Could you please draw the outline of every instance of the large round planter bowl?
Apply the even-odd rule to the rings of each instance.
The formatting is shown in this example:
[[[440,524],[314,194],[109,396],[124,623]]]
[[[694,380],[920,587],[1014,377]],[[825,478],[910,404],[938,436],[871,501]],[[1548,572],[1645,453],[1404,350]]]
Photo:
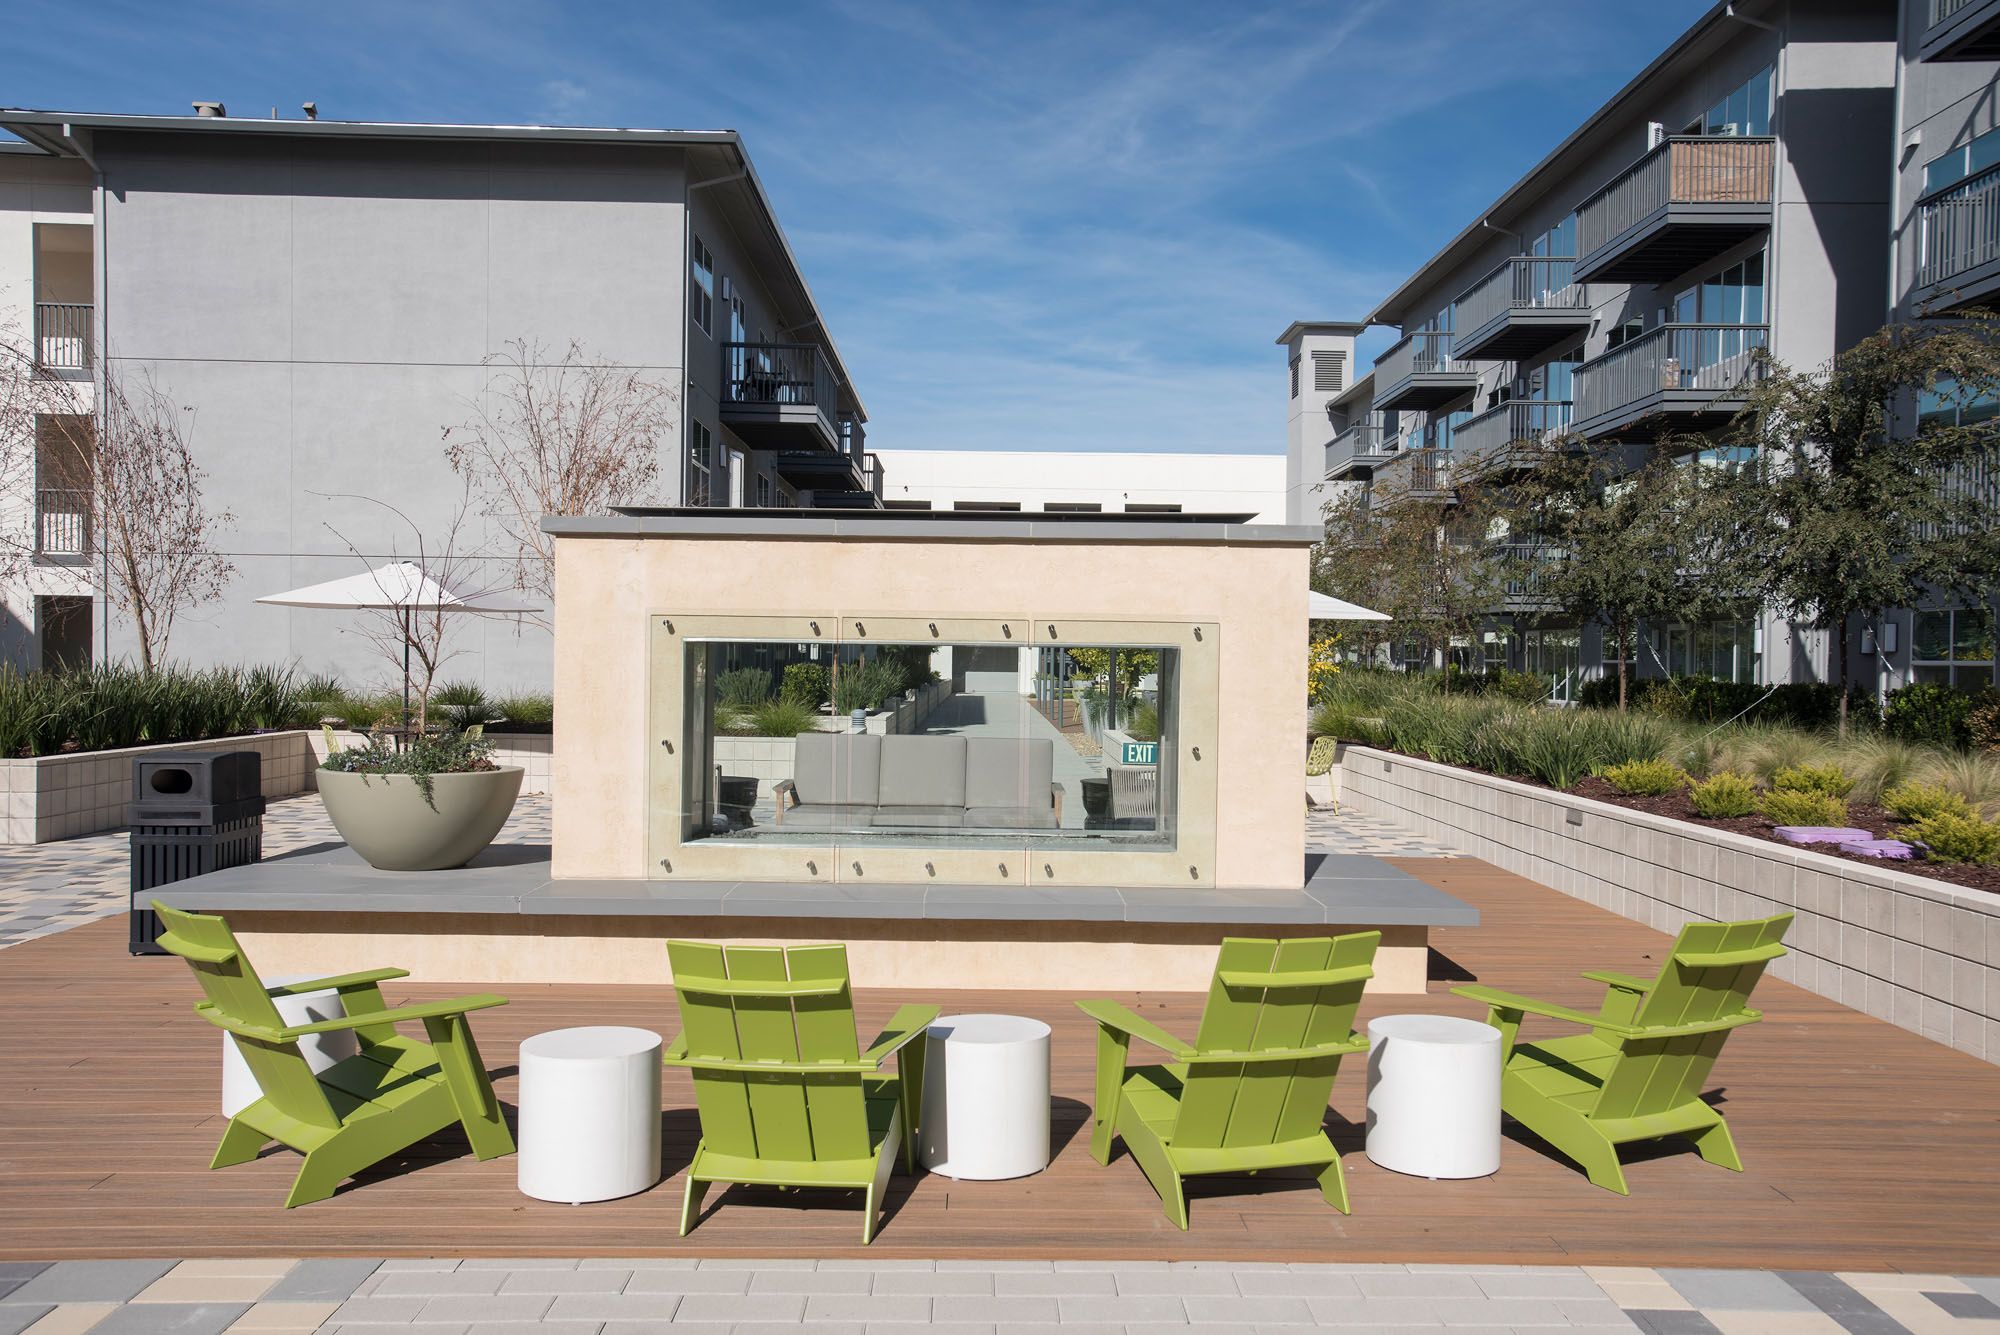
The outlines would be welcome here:
[[[486,771],[434,775],[431,804],[411,776],[317,770],[319,789],[329,817],[341,837],[374,868],[393,871],[424,871],[460,867],[486,848],[504,826],[519,794],[524,774],[522,767],[512,766]]]

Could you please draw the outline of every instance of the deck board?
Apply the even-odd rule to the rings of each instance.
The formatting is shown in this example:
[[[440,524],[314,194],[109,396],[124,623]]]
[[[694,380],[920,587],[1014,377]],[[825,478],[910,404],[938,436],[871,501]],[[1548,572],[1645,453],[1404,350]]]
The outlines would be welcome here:
[[[218,1112],[218,1035],[189,1012],[195,987],[178,960],[126,957],[123,924],[113,919],[0,951],[0,1258],[268,1255],[697,1255],[1047,1258],[1051,1257],[1754,1266],[1797,1269],[1991,1270],[2000,1251],[2000,1070],[1773,979],[1757,996],[1769,1019],[1733,1034],[1713,1081],[1749,1169],[1740,1175],[1705,1164],[1681,1144],[1628,1151],[1629,1199],[1593,1188],[1574,1167],[1510,1135],[1493,1178],[1435,1183],[1382,1171],[1360,1154],[1365,1066],[1350,1061],[1336,1084],[1331,1132],[1346,1156],[1354,1215],[1334,1214],[1305,1180],[1213,1179],[1192,1184],[1192,1230],[1176,1231],[1128,1157],[1100,1169],[1086,1153],[1093,1036],[1065,993],[864,993],[857,1000],[864,1026],[880,1024],[906,1000],[1036,1015],[1053,1023],[1054,1162],[1046,1174],[1003,1184],[897,1177],[877,1244],[862,1252],[858,1209],[819,1193],[711,1192],[708,1215],[687,1240],[673,1236],[684,1169],[698,1133],[685,1072],[666,1072],[662,1132],[666,1181],[636,1198],[581,1207],[538,1203],[516,1192],[512,1160],[476,1164],[452,1131],[312,1207],[279,1208],[297,1162],[288,1151],[213,1174],[204,1167],[224,1124]],[[1370,999],[1363,1015],[1415,1009],[1476,1016],[1480,1009],[1447,993],[1462,976],[1591,1009],[1599,993],[1576,975],[1588,967],[1650,973],[1667,937],[1474,860],[1394,859],[1394,864],[1481,909],[1481,927],[1437,929],[1430,996]],[[513,986],[511,1004],[472,1021],[502,1100],[512,1104],[516,1045],[527,1035],[573,1024],[624,1023],[676,1030],[668,987]],[[1201,997],[1151,992],[1117,998],[1172,1031],[1191,1036]],[[449,996],[453,989],[389,986],[390,1003]]]

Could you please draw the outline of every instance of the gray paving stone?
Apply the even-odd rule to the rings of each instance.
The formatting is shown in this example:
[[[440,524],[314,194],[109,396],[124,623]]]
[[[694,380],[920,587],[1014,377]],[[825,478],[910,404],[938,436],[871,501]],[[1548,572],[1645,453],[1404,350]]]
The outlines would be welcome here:
[[[454,1294],[428,1298],[417,1316],[416,1321],[457,1321],[471,1324],[494,1321],[537,1321],[545,1314],[554,1301],[550,1295]]]
[[[372,1259],[332,1258],[308,1258],[301,1261],[264,1295],[263,1301],[344,1301],[376,1271],[381,1261]]]
[[[749,1295],[745,1293],[688,1293],[676,1313],[677,1321],[724,1321],[733,1322],[768,1321],[798,1322],[802,1320],[807,1300],[804,1295]]]
[[[1447,1326],[1484,1325],[1511,1326],[1561,1326],[1569,1323],[1554,1301],[1517,1298],[1482,1298],[1435,1298],[1428,1300],[1431,1308]]]
[[[33,1278],[49,1268],[52,1263],[46,1262],[12,1262],[0,1261],[0,1279],[23,1281]]]
[[[1238,1291],[1234,1275],[1226,1271],[1204,1270],[1169,1270],[1164,1272],[1142,1271],[1129,1274],[1118,1272],[1115,1276],[1118,1294],[1135,1296],[1236,1295]]]
[[[532,1322],[475,1322],[468,1328],[467,1335],[599,1335],[601,1323],[594,1321],[553,1321],[544,1320]]]
[[[869,1294],[877,1278],[867,1271],[796,1271],[778,1270],[752,1274],[749,1293],[806,1294]]]
[[[1591,1299],[1557,1298],[1554,1303],[1571,1326],[1606,1326],[1630,1330],[1632,1326],[1619,1305],[1608,1298]]]
[[[992,1327],[997,1335],[1124,1335],[1126,1328],[1120,1323],[1092,1323],[1088,1322],[1056,1323],[1027,1322],[1023,1323],[1001,1323]],[[1186,1328],[1181,1327],[1182,1335],[1189,1335]]]
[[[1417,1299],[1403,1298],[1350,1300],[1342,1298],[1326,1298],[1308,1297],[1307,1302],[1316,1322],[1328,1326],[1396,1327],[1418,1325],[1440,1326],[1440,1319],[1427,1303]]]
[[[935,1263],[938,1272],[979,1272],[983,1273],[1053,1271],[1056,1267],[1056,1262],[1044,1260],[974,1260],[940,1260]],[[1107,1263],[1114,1265],[1123,1263]]]
[[[1340,1263],[1318,1262],[1296,1262],[1288,1264],[1288,1270],[1299,1273],[1323,1273],[1352,1275],[1361,1274],[1385,1274],[1410,1273],[1410,1267],[1394,1263]]]
[[[4,1302],[7,1296],[27,1281],[23,1280],[0,1278],[0,1302]]]
[[[407,1296],[430,1297],[448,1295],[489,1295],[497,1293],[509,1276],[506,1272],[490,1270],[479,1271],[454,1270],[450,1271],[394,1272],[380,1274],[370,1296],[390,1297]]]
[[[0,1335],[18,1335],[55,1309],[52,1304],[21,1303],[8,1302],[0,1304]]]
[[[1301,1272],[1288,1269],[1280,1272],[1253,1272],[1240,1275],[1236,1281],[1240,1292],[1246,1296],[1285,1296],[1343,1298],[1360,1300],[1361,1294],[1354,1275],[1326,1272]]]
[[[697,1268],[697,1257],[652,1257],[648,1258],[585,1258],[578,1261],[578,1268],[582,1270],[604,1269],[645,1270],[693,1270]]]
[[[1124,1295],[1121,1276],[1121,1295],[1116,1297],[1077,1296],[1058,1299],[1061,1321],[1115,1321],[1127,1324],[1138,1322],[1184,1323],[1187,1319],[1187,1310],[1181,1297],[1160,1295]]]
[[[1716,1326],[1698,1311],[1643,1309],[1627,1309],[1626,1314],[1644,1335],[1722,1335]]]
[[[1909,1335],[1907,1329],[1836,1275],[1822,1273],[1785,1271],[1779,1272],[1780,1278],[1833,1318],[1852,1335]]]
[[[1935,1292],[1926,1291],[1925,1296],[1951,1316],[1961,1319],[2000,1319],[2000,1304],[1996,1304],[1991,1298],[1979,1293]]]
[[[2000,1277],[1970,1276],[1972,1277],[1960,1276],[1958,1278],[1970,1288],[1996,1302],[2000,1302]]]
[[[747,1270],[725,1271],[699,1270],[640,1270],[633,1273],[623,1291],[630,1293],[719,1294],[746,1294],[753,1273]]]
[[[1486,1296],[1477,1279],[1469,1274],[1432,1271],[1421,1273],[1358,1275],[1353,1278],[1362,1296],[1369,1298],[1454,1298],[1477,1299]]]
[[[1166,1261],[1081,1259],[1077,1260],[1058,1260],[1053,1263],[1053,1269],[1058,1272],[1120,1272],[1150,1270],[1165,1270],[1170,1268]]]
[[[752,1258],[701,1258],[696,1267],[701,1270],[728,1271],[812,1270],[817,1268],[816,1260],[808,1258],[758,1259]]]
[[[501,1294],[550,1294],[621,1293],[634,1273],[620,1270],[571,1270],[530,1270],[507,1274],[499,1289]]]
[[[1025,1275],[1009,1274],[1005,1276],[973,1272],[889,1271],[872,1276],[872,1292],[885,1295],[989,1295],[996,1292],[996,1282],[1003,1278],[1015,1282],[1061,1278],[1053,1275]]]
[[[549,1319],[579,1319],[665,1322],[672,1318],[681,1301],[679,1294],[592,1293],[557,1295],[547,1315]]]
[[[1197,1325],[1208,1323],[1241,1325],[1246,1323],[1311,1324],[1315,1320],[1306,1299],[1297,1297],[1222,1297],[1190,1296],[1183,1299],[1188,1322]]]
[[[368,1324],[328,1325],[320,1326],[314,1335],[387,1335],[383,1326]],[[418,1333],[411,1327],[412,1335],[466,1335],[470,1328],[467,1324],[447,1324],[425,1324]]]
[[[859,1321],[866,1324],[909,1323],[929,1324],[933,1315],[933,1298],[925,1296],[831,1293],[811,1294],[805,1301],[804,1321],[814,1325],[824,1321]]]
[[[600,1335],[732,1335],[734,1327],[728,1322],[702,1322],[665,1324],[650,1320],[633,1321],[608,1321],[601,1327]],[[793,1335],[798,1335],[798,1326],[769,1325],[763,1328],[773,1331],[788,1330]],[[757,1327],[746,1326],[741,1329],[751,1330]],[[322,1330],[314,1335],[326,1335]]]
[[[1662,1269],[1657,1272],[1697,1309],[1732,1311],[1819,1311],[1816,1305],[1777,1275],[1763,1271]]]
[[[98,1303],[125,1302],[169,1271],[177,1261],[148,1259],[142,1260],[63,1261],[55,1263],[30,1279],[8,1297],[10,1303]]]
[[[379,1268],[383,1273],[410,1271],[448,1271],[457,1269],[460,1261],[450,1258],[396,1258],[383,1261]]]
[[[986,1323],[932,1323],[923,1328],[927,1335],[996,1335],[997,1327]],[[870,1323],[866,1328],[868,1335],[909,1335],[910,1326],[902,1323]],[[1017,1328],[1007,1327],[1009,1331]]]
[[[1116,1273],[1079,1271],[1051,1273],[1002,1273],[991,1277],[995,1294],[1009,1295],[1082,1296],[1086,1295],[1115,1296],[1120,1292],[1121,1278]]]
[[[147,1303],[122,1306],[111,1312],[91,1328],[93,1335],[100,1332],[104,1335],[222,1335],[251,1305],[247,1303]]]
[[[404,1324],[414,1321],[429,1299],[414,1297],[384,1298],[371,1295],[351,1298],[342,1304],[329,1319],[329,1323],[343,1325],[382,1324]]]
[[[1028,1322],[1055,1322],[1065,1319],[1058,1309],[1058,1300],[1052,1297],[1011,1295],[1003,1297],[940,1296],[932,1300],[934,1319],[941,1321],[1002,1324]]]
[[[823,1271],[844,1270],[865,1270],[881,1272],[902,1271],[936,1271],[936,1262],[925,1259],[888,1259],[878,1260],[841,1258],[843,1259],[821,1259],[816,1268]]]
[[[574,1270],[579,1268],[579,1260],[575,1258],[474,1258],[459,1261],[458,1270],[490,1270],[494,1269],[511,1271],[530,1270]]]
[[[1572,1270],[1546,1271],[1500,1271],[1476,1273],[1470,1277],[1482,1293],[1493,1298],[1591,1299],[1603,1300],[1603,1292],[1588,1275]]]

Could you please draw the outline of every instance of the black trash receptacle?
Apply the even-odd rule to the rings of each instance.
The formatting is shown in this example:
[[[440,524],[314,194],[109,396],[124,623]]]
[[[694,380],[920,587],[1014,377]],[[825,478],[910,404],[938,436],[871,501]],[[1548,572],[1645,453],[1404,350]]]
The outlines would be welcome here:
[[[156,943],[160,928],[156,914],[146,905],[152,891],[171,882],[260,860],[264,799],[261,794],[261,755],[254,750],[218,752],[155,752],[134,760],[133,799],[127,811],[130,834],[130,921],[128,951],[133,954],[165,954]]]

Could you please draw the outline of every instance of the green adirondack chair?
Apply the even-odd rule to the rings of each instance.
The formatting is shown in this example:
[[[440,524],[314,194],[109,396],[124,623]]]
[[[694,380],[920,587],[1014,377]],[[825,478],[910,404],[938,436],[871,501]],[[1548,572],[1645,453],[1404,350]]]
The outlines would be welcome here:
[[[1099,1027],[1091,1155],[1108,1165],[1114,1137],[1120,1137],[1161,1198],[1168,1218],[1184,1231],[1190,1222],[1182,1178],[1192,1174],[1249,1173],[1280,1167],[1316,1166],[1322,1196],[1341,1213],[1351,1212],[1338,1155],[1322,1126],[1342,1056],[1366,1052],[1369,1042],[1351,1028],[1381,935],[1377,931],[1332,938],[1225,939],[1195,1041],[1191,1046],[1107,999],[1076,1003]],[[1171,1054],[1173,1065],[1127,1067],[1133,1037]]]
[[[304,1154],[304,1161],[285,1203],[287,1208],[328,1198],[341,1181],[456,1122],[462,1123],[476,1158],[483,1160],[512,1153],[515,1149],[465,1017],[472,1010],[507,1004],[499,995],[481,995],[387,1010],[378,983],[407,975],[407,970],[385,968],[266,989],[223,918],[176,910],[156,901],[151,905],[165,928],[157,943],[188,961],[207,999],[194,1007],[211,1024],[230,1033],[264,1095],[233,1117],[211,1162],[212,1169],[249,1161],[272,1139]],[[286,1026],[272,1002],[273,995],[337,989],[347,1018]],[[300,1037],[342,1029],[353,1030],[360,1051],[315,1075],[297,1044]],[[394,1028],[398,1022],[422,1020],[430,1043],[404,1037]]]
[[[1684,925],[1657,977],[1649,981],[1613,972],[1588,972],[1582,977],[1608,986],[1604,1002],[1595,1016],[1483,986],[1454,987],[1454,993],[1489,1005],[1488,1021],[1503,1032],[1503,1110],[1583,1167],[1592,1183],[1621,1194],[1630,1194],[1617,1156],[1620,1144],[1672,1136],[1687,1137],[1705,1160],[1740,1172],[1743,1166],[1723,1116],[1701,1098],[1702,1088],[1731,1030],[1763,1018],[1745,1004],[1770,961],[1786,953],[1781,943],[1793,915],[1780,914],[1765,919]],[[1548,1041],[1517,1043],[1518,1030],[1528,1013],[1586,1026],[1592,1032]]]
[[[692,1228],[707,1188],[713,1182],[864,1190],[863,1245],[871,1241],[900,1143],[907,1172],[915,1170],[925,1028],[939,1015],[935,1006],[905,1005],[866,1053],[858,1049],[845,946],[838,944],[776,948],[670,941],[668,947],[683,1029],[663,1055],[666,1064],[691,1070],[702,1134],[690,1168],[680,1223],[682,1237]],[[898,1073],[885,1076],[880,1068],[895,1055]]]

